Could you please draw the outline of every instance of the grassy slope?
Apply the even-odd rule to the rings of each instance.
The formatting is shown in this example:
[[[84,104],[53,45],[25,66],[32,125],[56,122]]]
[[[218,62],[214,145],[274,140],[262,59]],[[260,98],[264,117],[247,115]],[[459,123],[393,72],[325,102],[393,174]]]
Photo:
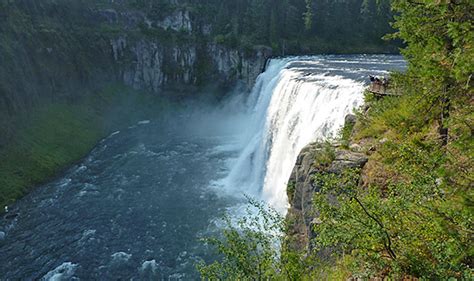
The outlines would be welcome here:
[[[94,147],[97,142],[111,131],[143,118],[157,118],[165,108],[170,108],[169,104],[156,97],[141,93],[137,93],[120,86],[110,86],[96,94],[72,103],[60,103],[50,104],[37,109],[26,116],[17,117],[10,123],[17,128],[12,141],[0,150],[0,206],[10,204],[22,196],[33,187],[51,178],[67,166],[81,159]]]

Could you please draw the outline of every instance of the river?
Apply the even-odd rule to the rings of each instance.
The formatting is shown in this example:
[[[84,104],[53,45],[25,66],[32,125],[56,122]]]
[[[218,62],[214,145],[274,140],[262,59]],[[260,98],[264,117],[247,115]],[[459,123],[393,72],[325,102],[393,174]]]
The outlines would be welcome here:
[[[367,83],[369,74],[386,75],[388,70],[403,70],[406,64],[401,57],[385,55],[353,55],[349,56],[317,56],[274,59],[269,62],[265,72],[260,75],[251,93],[236,93],[219,106],[196,105],[165,120],[144,120],[131,127],[115,132],[105,139],[79,164],[72,167],[58,178],[37,188],[14,205],[0,221],[0,230],[4,237],[0,241],[0,275],[2,280],[115,280],[119,279],[142,280],[198,280],[195,264],[200,259],[208,260],[213,258],[212,252],[199,241],[200,237],[211,235],[220,229],[219,220],[226,212],[236,216],[245,203],[244,194],[266,202],[284,214],[287,207],[286,184],[299,151],[312,141],[334,137],[342,125],[344,117],[363,103],[363,91]]]

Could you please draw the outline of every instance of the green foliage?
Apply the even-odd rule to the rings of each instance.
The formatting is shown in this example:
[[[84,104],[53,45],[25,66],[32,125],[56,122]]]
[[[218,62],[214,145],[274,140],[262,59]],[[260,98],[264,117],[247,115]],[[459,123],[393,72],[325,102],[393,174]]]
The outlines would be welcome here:
[[[407,131],[416,132],[424,128],[422,119],[416,118],[412,118],[416,112],[416,110],[413,105],[418,99],[409,95],[405,95],[401,97],[388,97],[378,100],[373,99],[372,95],[368,94],[366,97],[366,104],[370,105],[369,114],[359,114],[359,119],[360,123],[357,126],[357,133],[355,137],[356,139],[360,139],[368,137],[383,138],[385,134],[389,135],[395,131],[402,130],[406,133]]]
[[[319,170],[324,170],[329,167],[329,166],[333,161],[335,158],[335,150],[334,146],[330,143],[328,142],[324,142],[319,146],[319,150],[314,160],[313,165]]]
[[[402,97],[388,97],[378,100],[367,95],[366,102],[370,109],[360,114],[354,138],[368,143],[376,148],[363,172],[364,181],[362,186],[353,172],[346,172],[341,176],[319,175],[318,180],[325,186],[315,199],[316,208],[320,210],[322,223],[317,225],[315,231],[319,233],[315,243],[321,247],[335,247],[341,250],[333,254],[356,276],[367,278],[378,276],[400,279],[409,276],[432,280],[472,280],[473,252],[472,241],[474,208],[472,203],[473,157],[472,130],[473,111],[471,80],[473,55],[472,48],[473,42],[471,17],[474,7],[472,1],[393,1],[393,8],[399,13],[394,26],[400,30],[394,35],[406,41],[407,47],[402,51],[410,65],[406,74],[392,74],[392,86]]]
[[[324,186],[314,198],[315,208],[320,211],[320,219],[322,223],[316,226],[315,231],[319,234],[315,242],[320,248],[337,247],[343,253],[352,257],[351,264],[347,265],[355,275],[367,278],[385,272],[394,277],[400,278],[407,274],[432,279],[442,279],[450,277],[465,278],[470,274],[469,263],[472,256],[472,247],[470,238],[472,227],[472,207],[467,206],[465,200],[471,192],[464,189],[460,185],[454,188],[443,183],[440,176],[445,159],[444,155],[436,148],[436,144],[418,143],[388,143],[378,152],[385,157],[384,164],[395,174],[402,175],[404,179],[390,181],[386,187],[374,184],[362,189],[359,183],[359,171],[347,171],[340,175],[318,175],[316,179]]]
[[[234,221],[228,216],[224,217],[225,226],[220,237],[203,238],[203,242],[215,249],[218,256],[217,260],[208,264],[202,261],[196,265],[204,280],[307,280],[342,280],[351,275],[342,264],[335,265],[321,260],[314,255],[302,253],[292,249],[285,233],[292,227],[291,222],[283,219],[279,213],[262,203],[249,199],[249,206],[246,216]]]
[[[350,142],[352,138],[352,136],[354,129],[355,124],[353,123],[345,123],[339,134],[339,138],[341,142],[341,144],[344,148],[348,148]]]
[[[235,222],[228,217],[225,218],[226,227],[223,231],[221,238],[208,238],[203,241],[214,247],[222,258],[209,265],[202,262],[198,265],[198,269],[204,279],[213,280],[260,280],[277,279],[281,274],[278,261],[279,257],[279,251],[277,245],[282,242],[283,234],[283,219],[276,211],[256,201],[249,199],[251,207],[247,211],[247,215]]]
[[[394,25],[399,30],[394,36],[403,39],[408,45],[402,52],[409,62],[409,66],[405,84],[411,89],[407,94],[416,95],[420,98],[416,108],[430,118],[441,114],[448,102],[457,107],[458,102],[465,103],[469,100],[469,89],[473,66],[472,62],[474,58],[472,43],[474,38],[472,30],[472,15],[474,6],[471,0],[441,2],[437,1],[426,1],[421,4],[415,4],[409,1],[394,1],[393,8],[401,14]]]
[[[29,187],[51,177],[72,160],[76,160],[83,156],[93,147],[100,136],[100,131],[96,123],[92,123],[91,116],[79,108],[74,106],[52,105],[31,114],[36,118],[16,134],[15,143],[0,151],[1,162],[0,167],[0,205],[5,205],[24,194]]]
[[[210,0],[206,3],[195,4],[198,15],[204,22],[213,23],[212,36],[216,41],[235,47],[241,47],[244,41],[253,45],[264,45],[272,47],[276,54],[326,53],[397,52],[395,47],[381,40],[382,35],[392,31],[389,25],[392,16],[388,1],[380,1],[380,7],[374,4],[363,10],[362,5],[368,1],[358,0],[332,1],[320,0],[282,0],[278,1],[262,0]],[[364,13],[353,12],[361,9]]]
[[[289,202],[292,202],[293,200],[296,189],[296,184],[293,182],[289,182],[287,186],[287,194]]]
[[[375,208],[374,202],[368,200],[370,192],[364,195],[364,203],[359,200],[360,195],[358,193],[359,171],[355,170],[345,170],[342,175],[328,174],[317,174],[315,180],[322,185],[321,190],[315,195],[314,202],[315,206],[320,212],[319,218],[322,223],[315,225],[315,230],[318,234],[315,242],[317,249],[324,249],[330,247],[335,247],[339,250],[334,254],[350,254],[353,258],[352,262],[356,264],[348,266],[352,272],[359,272],[361,267],[364,269],[363,273],[360,277],[367,278],[380,271],[386,266],[383,254],[390,259],[391,244],[390,237],[387,238],[387,231],[383,223],[378,219],[380,210]]]

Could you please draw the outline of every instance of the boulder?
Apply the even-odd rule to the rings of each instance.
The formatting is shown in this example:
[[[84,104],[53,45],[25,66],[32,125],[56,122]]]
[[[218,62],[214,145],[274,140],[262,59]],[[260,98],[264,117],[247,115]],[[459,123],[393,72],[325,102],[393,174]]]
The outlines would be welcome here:
[[[346,115],[345,120],[345,126],[352,125],[352,126],[356,124],[357,119],[356,115],[351,114],[347,114],[349,115]]]

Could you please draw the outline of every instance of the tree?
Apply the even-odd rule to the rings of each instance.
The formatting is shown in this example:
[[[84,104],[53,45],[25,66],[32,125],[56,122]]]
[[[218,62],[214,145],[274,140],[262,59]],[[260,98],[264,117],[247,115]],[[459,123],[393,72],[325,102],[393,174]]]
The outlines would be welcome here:
[[[446,126],[449,121],[449,112],[455,107],[469,102],[469,86],[471,82],[472,72],[473,51],[472,47],[473,39],[472,24],[474,8],[473,2],[468,0],[427,1],[422,2],[398,0],[393,2],[393,7],[400,15],[394,25],[399,31],[393,36],[404,40],[408,47],[401,51],[409,63],[408,76],[416,79],[416,83],[422,87],[412,84],[413,88],[419,90],[421,99],[420,110],[429,109],[425,114],[429,114],[428,118],[435,116],[439,123],[440,133],[445,145],[448,135]]]
[[[306,12],[303,14],[305,26],[306,29],[309,30],[312,28],[313,22],[313,0],[305,0],[306,2]]]
[[[277,261],[279,256],[279,251],[277,245],[280,243],[283,236],[283,219],[276,211],[254,200],[249,199],[250,206],[247,210],[247,215],[235,222],[228,216],[224,218],[226,225],[221,238],[208,238],[203,241],[215,248],[222,259],[208,265],[202,262],[198,265],[198,269],[202,277],[211,280],[240,280],[244,279],[261,280],[267,280],[270,278],[275,278],[280,274]]]
[[[372,109],[366,113],[361,113],[356,139],[385,139],[384,143],[372,143],[376,148],[363,172],[365,181],[360,183],[349,175],[341,177],[327,176],[318,177],[326,186],[315,198],[316,208],[321,211],[321,223],[314,229],[319,234],[315,242],[321,247],[334,247],[341,250],[333,254],[340,259],[344,258],[353,275],[362,277],[385,276],[396,279],[408,276],[436,280],[456,279],[472,281],[473,252],[472,239],[473,229],[472,216],[474,212],[472,200],[473,164],[472,125],[474,109],[471,82],[473,55],[472,17],[474,6],[473,1],[414,1],[400,0],[393,2],[393,7],[398,14],[394,25],[399,31],[391,38],[402,38],[407,45],[402,51],[408,62],[407,73],[392,74],[392,82],[403,95],[397,98],[388,98],[378,101],[367,99],[366,103]],[[328,198],[337,198],[337,204],[329,202]]]

